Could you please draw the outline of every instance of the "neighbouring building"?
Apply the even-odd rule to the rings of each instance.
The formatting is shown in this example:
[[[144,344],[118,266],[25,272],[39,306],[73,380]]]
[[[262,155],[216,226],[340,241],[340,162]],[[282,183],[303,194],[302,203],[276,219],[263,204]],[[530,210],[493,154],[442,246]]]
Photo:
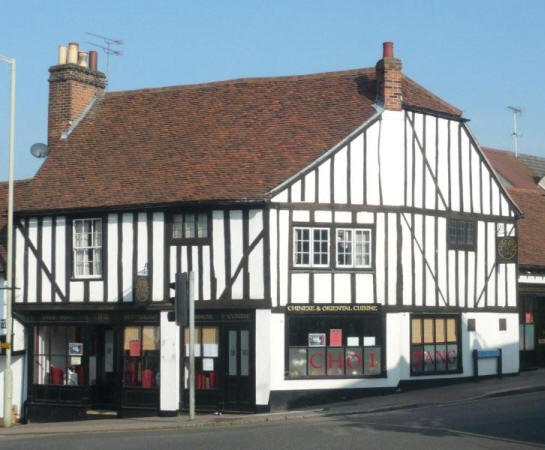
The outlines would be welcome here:
[[[196,280],[197,336],[197,407],[210,410],[253,411],[295,407],[321,398],[360,395],[370,389],[394,389],[402,382],[473,376],[473,349],[502,349],[502,372],[515,374],[519,369],[519,324],[517,304],[517,254],[507,251],[516,240],[519,210],[483,154],[460,111],[404,75],[391,43],[384,43],[383,56],[376,67],[310,75],[247,79],[121,92],[105,92],[106,77],[97,70],[96,55],[75,57],[77,45],[59,49],[59,64],[50,68],[48,138],[50,153],[35,177],[21,186],[16,209],[15,276],[15,315],[24,325],[27,341],[25,362],[19,375],[24,379],[25,416],[33,420],[81,417],[98,408],[130,414],[173,414],[186,407],[188,346],[185,332],[167,319],[174,291],[169,286],[177,272],[193,271]],[[480,374],[496,373],[494,360],[482,360]]]
[[[529,155],[521,154],[516,157],[513,152],[484,148],[485,153],[500,176],[502,182],[523,212],[523,217],[519,222],[519,238],[518,242],[519,264],[519,316],[520,338],[520,363],[522,368],[529,368],[545,365],[545,231],[543,227],[545,222],[545,158]]]

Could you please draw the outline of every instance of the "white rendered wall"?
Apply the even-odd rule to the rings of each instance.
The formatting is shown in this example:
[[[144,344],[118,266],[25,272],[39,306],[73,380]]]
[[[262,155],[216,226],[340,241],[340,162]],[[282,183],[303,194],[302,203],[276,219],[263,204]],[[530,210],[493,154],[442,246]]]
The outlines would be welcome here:
[[[256,356],[256,366],[255,370],[256,378],[256,405],[268,405],[270,393],[271,373],[271,354],[278,352],[278,348],[276,344],[277,340],[270,332],[271,326],[271,311],[258,309],[256,312],[256,321],[255,326],[256,334],[255,338],[256,342],[255,352]]]
[[[160,411],[178,411],[180,400],[179,396],[180,390],[180,338],[179,326],[174,322],[168,322],[168,312],[163,310],[160,314],[161,355],[160,360]]]

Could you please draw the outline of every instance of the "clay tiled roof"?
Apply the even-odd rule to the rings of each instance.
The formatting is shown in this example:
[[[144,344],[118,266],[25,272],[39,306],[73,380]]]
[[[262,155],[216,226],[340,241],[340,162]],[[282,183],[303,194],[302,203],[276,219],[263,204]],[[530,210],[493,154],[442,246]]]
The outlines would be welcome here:
[[[312,75],[254,79],[245,79],[196,85],[108,93],[94,105],[90,112],[65,141],[50,143],[51,153],[32,182],[31,200],[18,210],[60,210],[210,201],[242,201],[262,199],[269,191],[316,159],[375,114],[375,68]],[[404,105],[459,117],[461,112],[406,77],[403,81]]]
[[[535,183],[535,174],[519,157],[518,160],[512,152],[487,148],[483,148],[485,154],[497,172],[508,182],[507,189],[513,199],[522,211],[524,217],[518,221],[519,231],[519,265],[527,267],[545,268],[545,192]]]
[[[545,193],[541,190],[533,190],[514,188],[508,190],[523,212],[524,217],[518,221],[519,231],[519,263],[521,266],[545,268]]]
[[[512,187],[535,190],[539,190],[534,178],[535,176],[532,170],[520,159],[516,158],[512,152],[508,151],[495,149],[486,147],[482,147],[483,151],[496,171],[500,174],[506,187]]]

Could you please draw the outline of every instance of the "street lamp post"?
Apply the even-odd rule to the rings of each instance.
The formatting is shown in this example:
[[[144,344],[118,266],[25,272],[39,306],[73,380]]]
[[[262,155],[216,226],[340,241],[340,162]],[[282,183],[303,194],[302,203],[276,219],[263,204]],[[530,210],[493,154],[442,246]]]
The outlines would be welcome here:
[[[16,65],[15,59],[0,55],[0,60],[10,64],[11,68],[10,91],[10,118],[9,141],[9,164],[8,187],[8,219],[7,242],[7,268],[6,272],[7,286],[5,298],[6,310],[5,322],[6,320],[6,352],[4,376],[4,392],[3,401],[4,411],[3,418],[4,426],[8,427],[12,425],[12,382],[11,361],[12,321],[12,304],[14,289],[12,285],[13,277],[13,226],[14,204],[14,150],[15,128],[15,87]]]

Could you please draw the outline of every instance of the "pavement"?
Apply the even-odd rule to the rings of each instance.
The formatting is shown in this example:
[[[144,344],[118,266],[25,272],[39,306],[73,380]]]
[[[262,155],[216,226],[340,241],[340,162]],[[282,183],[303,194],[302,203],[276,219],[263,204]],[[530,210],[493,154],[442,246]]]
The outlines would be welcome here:
[[[388,394],[371,396],[358,399],[323,405],[307,409],[260,414],[224,414],[220,416],[212,414],[199,414],[191,421],[186,413],[173,417],[117,418],[64,422],[42,423],[32,423],[24,425],[15,425],[9,428],[0,428],[0,437],[19,436],[94,433],[189,429],[223,426],[239,426],[257,424],[286,422],[324,417],[346,416],[442,405],[455,404],[487,398],[515,395],[534,392],[545,391],[545,368],[499,378],[485,378],[478,381],[468,380],[442,386],[415,388]]]

